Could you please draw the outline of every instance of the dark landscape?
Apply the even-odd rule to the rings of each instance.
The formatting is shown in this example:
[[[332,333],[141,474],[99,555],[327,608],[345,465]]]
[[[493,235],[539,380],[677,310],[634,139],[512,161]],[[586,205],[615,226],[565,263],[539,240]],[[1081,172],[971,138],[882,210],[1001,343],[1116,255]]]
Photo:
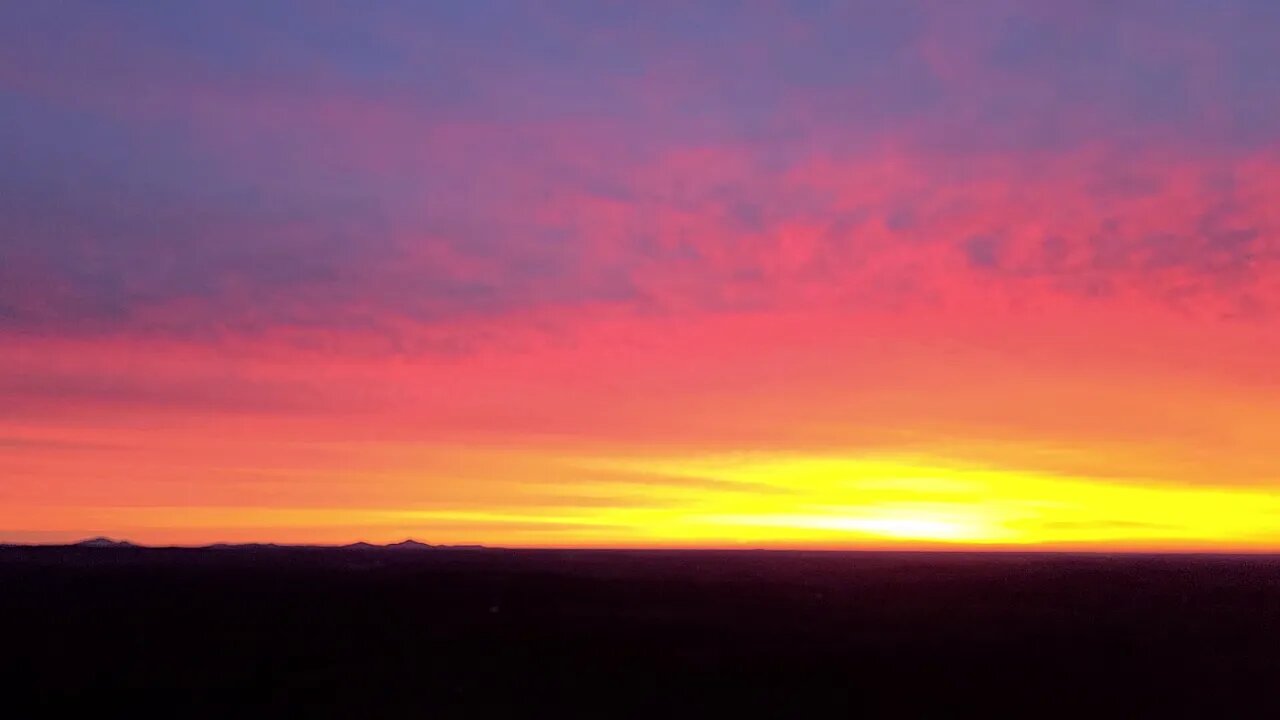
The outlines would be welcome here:
[[[400,717],[500,715],[696,717],[721,711],[778,717],[951,715],[965,710],[1012,715],[1263,717],[1280,707],[1275,686],[1280,673],[1280,559],[1275,556],[509,550],[470,548],[297,547],[147,548],[99,543],[95,546],[13,546],[0,548],[0,631],[9,701],[38,713],[70,706],[112,716],[157,707],[179,716]]]

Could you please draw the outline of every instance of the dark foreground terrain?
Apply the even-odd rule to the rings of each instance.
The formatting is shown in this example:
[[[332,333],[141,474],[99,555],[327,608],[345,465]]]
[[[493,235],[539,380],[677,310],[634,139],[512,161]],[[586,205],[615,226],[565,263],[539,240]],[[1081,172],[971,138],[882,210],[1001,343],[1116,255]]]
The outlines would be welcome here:
[[[292,717],[587,716],[705,717],[721,712],[774,716],[953,716],[965,709],[1020,716],[1273,717],[1280,706],[1280,559],[1272,557],[429,550],[214,549],[0,548],[0,663],[9,717],[30,717],[71,705],[98,717],[133,716],[158,707],[172,717]]]

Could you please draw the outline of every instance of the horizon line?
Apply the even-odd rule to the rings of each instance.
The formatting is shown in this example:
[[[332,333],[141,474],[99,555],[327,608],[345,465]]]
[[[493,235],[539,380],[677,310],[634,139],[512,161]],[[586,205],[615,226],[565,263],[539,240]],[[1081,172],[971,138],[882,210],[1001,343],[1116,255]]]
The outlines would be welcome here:
[[[490,545],[481,543],[433,544],[410,538],[400,541],[382,544],[358,540],[347,543],[297,543],[262,541],[232,542],[219,541],[195,544],[147,544],[104,536],[96,536],[68,542],[15,542],[0,540],[0,548],[73,548],[99,550],[199,550],[204,549],[265,547],[288,549],[337,550],[346,549],[395,550],[397,545],[414,544],[434,550],[569,551],[602,552],[760,552],[850,554],[857,553],[1033,555],[1228,556],[1280,556],[1280,549],[1242,548],[1203,549],[1193,548],[1114,548],[1029,545],[917,544],[898,544],[881,546],[837,547],[792,546],[781,545],[745,546],[710,545],[704,546],[672,545]],[[93,541],[106,541],[95,545]]]

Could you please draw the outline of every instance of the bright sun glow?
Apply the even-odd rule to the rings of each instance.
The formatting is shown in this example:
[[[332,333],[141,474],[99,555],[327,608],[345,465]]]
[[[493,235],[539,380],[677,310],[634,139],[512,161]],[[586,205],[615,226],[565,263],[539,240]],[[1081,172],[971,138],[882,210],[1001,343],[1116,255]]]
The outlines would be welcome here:
[[[429,506],[376,507],[324,506],[281,508],[208,505],[200,507],[111,505],[87,509],[62,521],[94,527],[160,528],[154,535],[170,542],[208,538],[254,540],[269,530],[280,541],[315,541],[317,528],[331,528],[334,541],[348,541],[354,527],[364,539],[383,542],[423,535],[453,543],[483,543],[515,546],[886,547],[901,545],[1065,548],[1080,547],[1185,549],[1206,548],[1263,549],[1280,545],[1280,498],[1262,488],[1199,486],[1150,481],[1082,478],[1040,472],[1002,470],[915,456],[848,457],[753,454],[650,457],[579,456],[488,449],[474,458],[451,451],[448,460],[471,467],[473,475],[458,474],[457,501]],[[408,467],[438,464],[443,455],[406,449],[401,459]],[[419,473],[387,474],[382,482],[407,488],[422,481]],[[0,523],[18,527],[24,520],[19,509],[0,507]],[[470,478],[488,478],[490,495],[476,500]],[[180,524],[186,534],[160,534],[166,524]],[[508,475],[513,479],[503,484],[490,479]]]
[[[719,489],[690,491],[672,486],[664,492],[681,510],[653,512],[645,532],[652,537],[759,542],[790,541],[856,544],[859,540],[878,539],[970,544],[1063,545],[1103,542],[1142,544],[1152,541],[1226,539],[1243,546],[1277,540],[1280,499],[1267,493],[1151,484],[1110,484],[1044,475],[948,466],[909,458],[872,459],[735,456],[611,462],[603,465],[694,480],[715,480]]]

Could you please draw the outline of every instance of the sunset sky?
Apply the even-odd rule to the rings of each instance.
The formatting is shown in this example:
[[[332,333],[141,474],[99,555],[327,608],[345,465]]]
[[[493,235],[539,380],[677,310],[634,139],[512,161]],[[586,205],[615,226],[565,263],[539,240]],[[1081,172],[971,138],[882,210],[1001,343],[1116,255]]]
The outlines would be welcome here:
[[[1101,2],[290,2],[247,0],[200,2],[9,2],[0,7],[0,542],[60,542],[101,534],[147,543],[398,541],[526,546],[1071,548],[1280,551],[1280,2],[1178,0]]]

